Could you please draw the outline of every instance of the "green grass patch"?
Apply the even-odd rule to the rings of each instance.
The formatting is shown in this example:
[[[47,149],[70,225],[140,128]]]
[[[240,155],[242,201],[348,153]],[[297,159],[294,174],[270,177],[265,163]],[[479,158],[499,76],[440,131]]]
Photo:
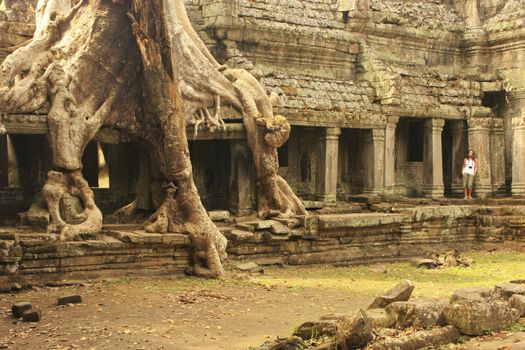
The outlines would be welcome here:
[[[377,264],[365,266],[339,267],[324,266],[310,267],[294,267],[283,269],[271,269],[268,275],[263,275],[256,277],[257,282],[266,284],[286,286],[290,288],[328,288],[350,291],[363,296],[372,296],[388,289],[403,279],[410,279],[416,286],[413,295],[432,298],[448,297],[456,289],[469,286],[481,286],[492,287],[496,284],[525,276],[525,254],[516,252],[472,252],[467,254],[473,261],[472,267],[450,267],[438,269],[418,269],[405,262],[385,264]]]

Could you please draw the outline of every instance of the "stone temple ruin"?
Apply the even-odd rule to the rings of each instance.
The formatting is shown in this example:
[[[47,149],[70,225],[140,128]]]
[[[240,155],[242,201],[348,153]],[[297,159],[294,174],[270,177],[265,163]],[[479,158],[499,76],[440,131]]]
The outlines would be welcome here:
[[[219,79],[245,82],[238,72],[248,72],[257,78],[274,105],[273,114],[285,116],[292,129],[276,131],[275,148],[289,135],[288,141],[278,148],[278,178],[283,177],[309,210],[308,216],[289,190],[286,216],[261,199],[260,160],[250,144],[247,129],[239,103],[247,90],[257,100],[256,84],[235,86],[239,98],[228,94],[219,120],[210,115],[219,110],[221,100],[207,102],[207,108],[196,110],[197,119],[185,125],[194,179],[202,204],[227,240],[229,257],[255,260],[261,263],[343,263],[408,258],[437,247],[469,246],[484,241],[525,240],[525,204],[519,199],[525,196],[525,7],[523,0],[289,0],[183,0],[192,26],[208,50],[195,44],[221,74]],[[64,189],[56,199],[55,210],[66,226],[83,225],[86,210],[101,210],[105,224],[94,232],[77,232],[61,242],[48,228],[54,215],[42,193],[53,174],[62,182],[60,173],[54,173],[53,144],[61,142],[50,138],[49,104],[43,103],[36,108],[0,108],[0,225],[0,279],[8,287],[13,283],[30,283],[41,278],[76,278],[137,271],[181,272],[195,263],[194,242],[183,230],[168,230],[169,223],[144,230],[143,222],[162,205],[159,189],[174,192],[158,181],[157,161],[133,133],[121,127],[131,108],[120,108],[121,121],[99,125],[81,153],[81,173],[94,194],[94,203]],[[34,0],[0,0],[0,61],[19,48],[28,47],[54,22]],[[475,149],[480,163],[474,194],[484,202],[454,201],[462,196],[461,166],[468,149]],[[5,92],[32,74],[33,67],[22,69]],[[111,1],[71,1],[77,10],[92,3],[108,7]],[[93,75],[84,82],[92,88],[100,77]],[[184,87],[180,86],[183,101],[191,106]],[[123,91],[137,80],[120,81]],[[83,184],[72,175],[70,180],[79,188]],[[178,66],[184,81],[186,65]],[[161,213],[149,224],[158,224]],[[120,23],[130,26],[123,16]]]

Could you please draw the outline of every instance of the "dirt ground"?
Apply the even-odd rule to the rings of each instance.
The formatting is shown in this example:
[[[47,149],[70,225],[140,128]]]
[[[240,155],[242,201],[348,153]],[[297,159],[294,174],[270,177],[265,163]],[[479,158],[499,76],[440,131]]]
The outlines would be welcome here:
[[[0,327],[0,348],[15,349],[144,349],[244,349],[261,343],[278,335],[289,335],[298,324],[325,314],[337,312],[347,312],[365,306],[369,300],[354,297],[353,293],[327,292],[322,289],[302,289],[293,291],[286,287],[277,286],[273,287],[241,282],[234,284],[230,282],[219,283],[215,286],[199,285],[198,281],[191,286],[180,287],[180,281],[169,279],[142,278],[108,283],[96,283],[83,287],[44,288],[13,294],[0,295],[1,322]],[[29,324],[15,321],[10,314],[10,305],[20,301],[28,301],[42,310],[44,319],[39,323]],[[72,306],[57,306],[57,297],[76,293],[83,297],[83,304]]]
[[[385,264],[356,267],[306,267],[267,268],[264,275],[240,276],[232,270],[224,281],[213,281],[190,278],[158,277],[126,278],[116,280],[88,283],[83,286],[53,287],[41,287],[8,294],[0,294],[0,349],[175,349],[179,350],[224,349],[246,349],[278,336],[289,336],[295,327],[306,321],[318,319],[322,315],[334,313],[350,313],[369,304],[374,296],[403,278],[410,278],[416,285],[415,297],[441,297],[451,294],[454,288],[466,285],[492,285],[496,282],[525,277],[525,269],[515,263],[525,261],[525,253],[477,253],[473,269],[451,268],[436,271],[416,270],[407,263]],[[23,323],[11,317],[11,305],[26,300],[42,310],[43,317],[40,323]],[[57,297],[79,293],[83,299],[82,305],[57,306]]]

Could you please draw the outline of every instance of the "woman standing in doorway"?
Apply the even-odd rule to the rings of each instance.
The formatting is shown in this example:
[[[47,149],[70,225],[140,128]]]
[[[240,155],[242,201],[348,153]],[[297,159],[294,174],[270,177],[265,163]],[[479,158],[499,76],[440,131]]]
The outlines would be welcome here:
[[[469,150],[467,157],[464,160],[464,164],[462,170],[463,179],[464,195],[464,199],[472,199],[472,194],[474,179],[477,174],[478,168],[478,161],[475,153],[473,150]]]

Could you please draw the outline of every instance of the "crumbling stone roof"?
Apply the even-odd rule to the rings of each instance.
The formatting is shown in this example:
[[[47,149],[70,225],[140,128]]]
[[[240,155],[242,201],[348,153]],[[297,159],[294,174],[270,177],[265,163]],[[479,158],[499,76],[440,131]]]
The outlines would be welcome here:
[[[451,31],[462,31],[465,25],[464,20],[452,7],[441,0],[371,0],[371,13],[376,23],[386,23],[395,24],[413,27],[420,27],[432,29],[443,29]]]
[[[432,115],[439,112],[444,117],[461,117],[475,109],[477,114],[490,114],[490,109],[481,106],[482,92],[482,83],[472,78],[455,75],[443,74],[423,66],[407,65],[386,61],[375,58],[368,61],[366,65],[367,72],[366,77],[376,89],[377,95],[376,99],[383,105],[400,106],[400,111],[405,111],[406,114],[418,114],[422,116]]]
[[[485,25],[485,29],[489,31],[498,31],[520,27],[525,27],[525,4],[523,0],[508,0],[503,9],[495,16],[489,19]]]
[[[339,0],[239,0],[238,6],[239,16],[246,21],[270,21],[274,26],[283,25],[300,26],[321,29],[346,29],[338,8]],[[369,13],[374,23],[385,23],[411,27],[419,27],[431,29],[439,29],[456,32],[464,30],[464,21],[451,6],[440,0],[372,0]]]
[[[291,75],[280,73],[263,77],[262,82],[267,89],[282,94],[286,96],[283,107],[290,109],[304,109],[324,111],[343,111],[356,110],[365,111],[375,111],[379,112],[379,107],[373,104],[375,97],[375,90],[368,82],[364,81],[359,82],[335,80],[326,78],[315,77],[303,75]]]
[[[0,2],[0,62],[12,51],[9,48],[31,38],[33,34],[35,26],[35,10],[36,0],[4,0]]]

